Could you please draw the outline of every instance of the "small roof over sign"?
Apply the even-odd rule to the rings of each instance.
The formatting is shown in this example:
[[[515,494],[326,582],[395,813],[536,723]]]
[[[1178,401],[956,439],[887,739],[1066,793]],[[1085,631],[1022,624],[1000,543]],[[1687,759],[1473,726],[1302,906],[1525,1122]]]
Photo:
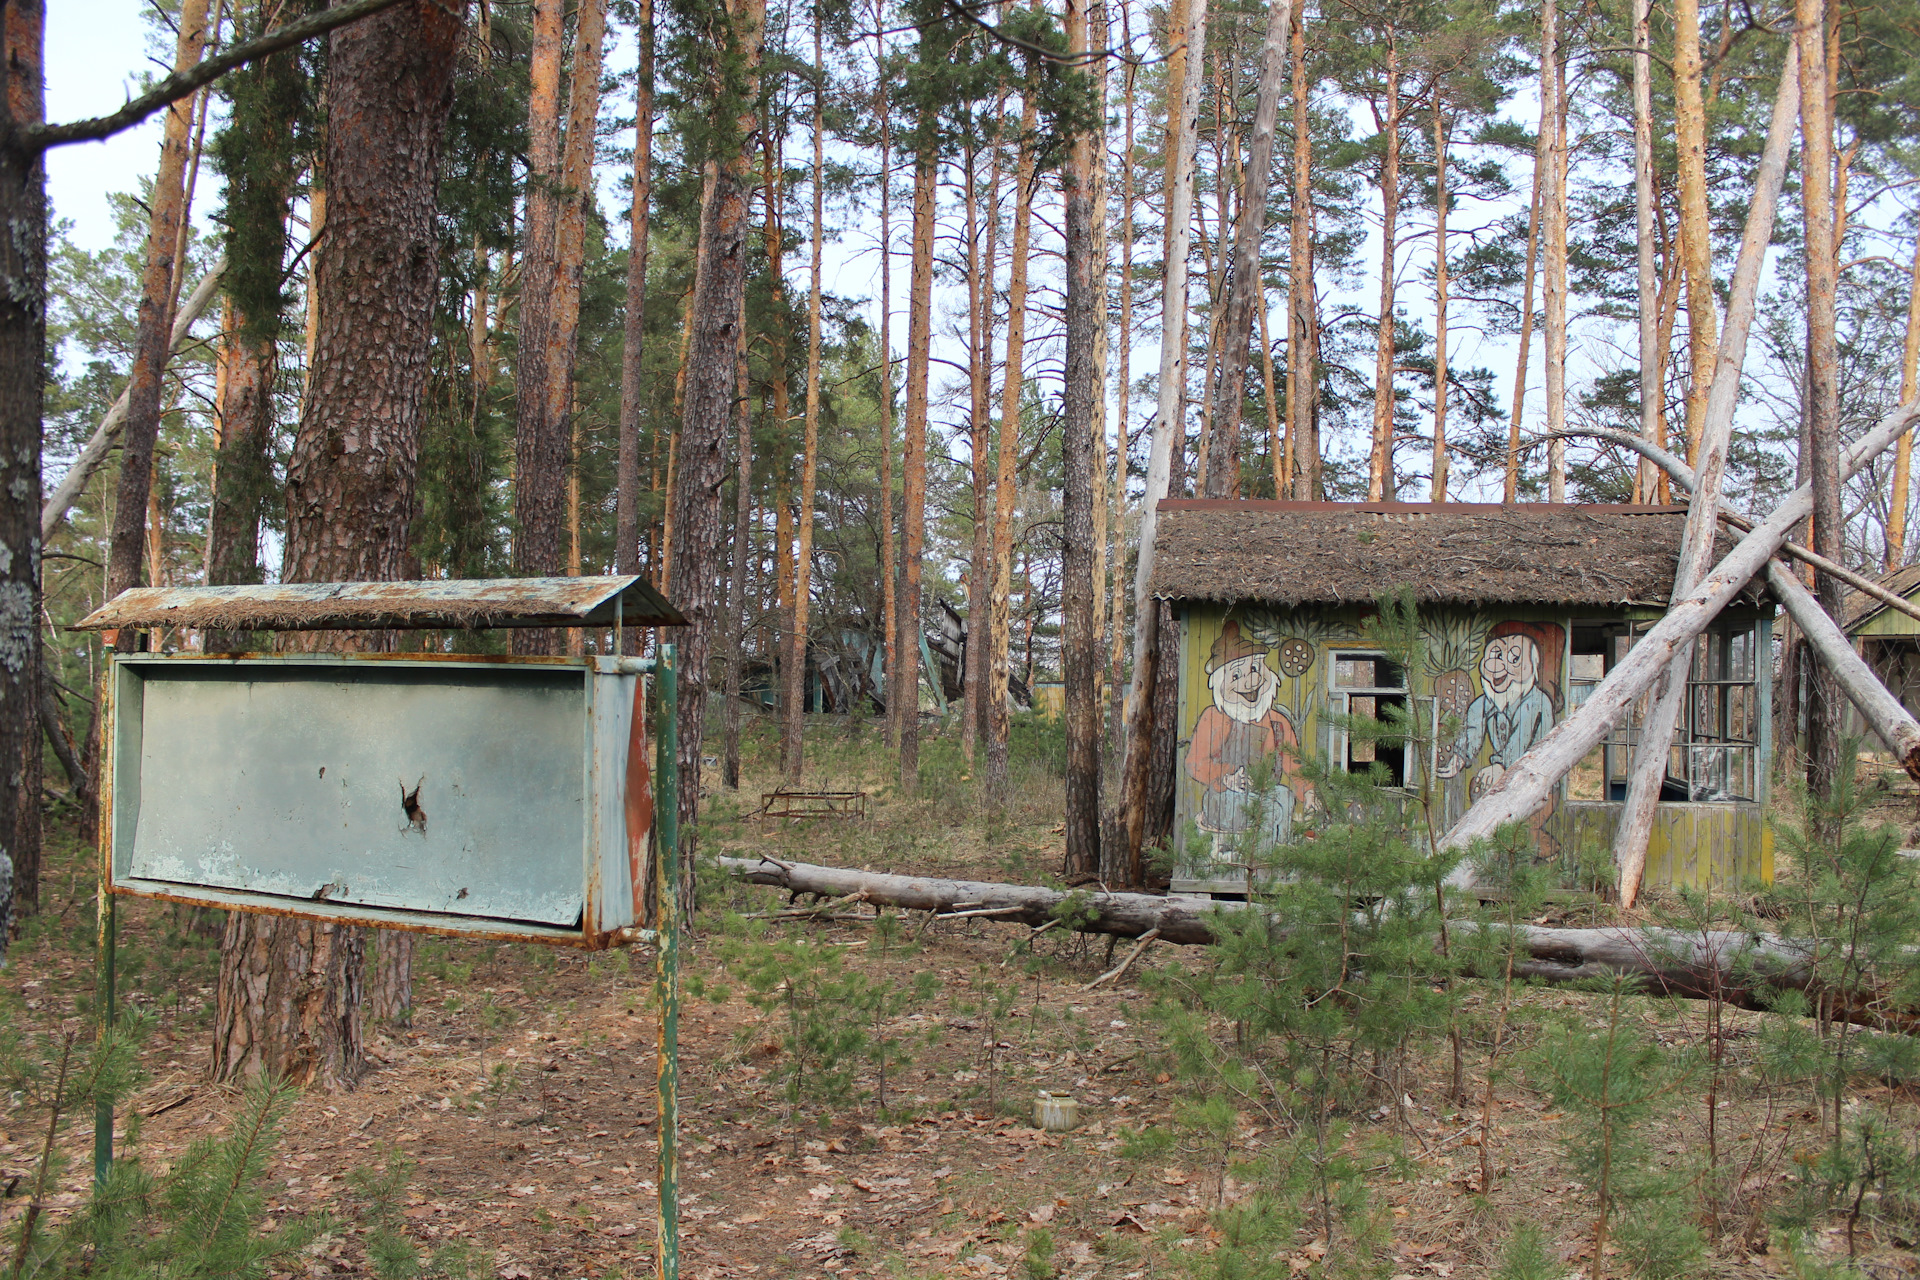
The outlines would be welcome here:
[[[125,591],[74,625],[75,630],[180,626],[238,631],[293,630],[432,629],[558,626],[682,626],[687,619],[638,575],[575,577],[280,584],[183,588],[135,588]]]

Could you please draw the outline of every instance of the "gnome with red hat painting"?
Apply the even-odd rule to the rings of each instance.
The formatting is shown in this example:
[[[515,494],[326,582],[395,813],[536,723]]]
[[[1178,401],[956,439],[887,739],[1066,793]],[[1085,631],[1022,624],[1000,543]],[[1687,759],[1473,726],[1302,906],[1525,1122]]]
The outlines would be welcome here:
[[[1557,711],[1561,631],[1553,625],[1507,620],[1494,626],[1488,634],[1479,666],[1481,693],[1467,706],[1460,734],[1437,770],[1442,778],[1454,777],[1472,765],[1484,746],[1488,748],[1488,763],[1470,779],[1469,799],[1477,799],[1552,729]]]
[[[1186,770],[1202,787],[1197,823],[1202,830],[1221,835],[1238,835],[1258,826],[1268,839],[1284,842],[1290,836],[1296,808],[1308,801],[1310,791],[1299,773],[1299,739],[1294,725],[1284,709],[1276,704],[1280,676],[1267,662],[1269,649],[1243,634],[1239,621],[1228,620],[1211,648],[1205,669],[1213,702],[1199,714],[1186,758]],[[1272,758],[1272,783],[1264,794],[1256,791],[1253,766],[1263,758]]]

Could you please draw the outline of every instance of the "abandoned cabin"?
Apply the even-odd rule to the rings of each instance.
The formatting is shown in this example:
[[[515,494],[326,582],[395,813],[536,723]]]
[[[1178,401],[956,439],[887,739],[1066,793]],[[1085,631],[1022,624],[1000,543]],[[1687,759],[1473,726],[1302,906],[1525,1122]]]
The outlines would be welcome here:
[[[1589,693],[1667,608],[1685,517],[1685,508],[1593,505],[1383,504],[1170,500],[1161,503],[1152,589],[1177,618],[1179,645],[1173,891],[1227,894],[1246,889],[1248,843],[1289,841],[1318,808],[1301,760],[1313,754],[1348,772],[1381,768],[1389,785],[1433,796],[1443,830]],[[1772,846],[1765,816],[1771,749],[1773,599],[1759,581],[1749,584],[1697,642],[1684,714],[1669,757],[1646,865],[1649,885],[1725,884],[1772,876]],[[1606,857],[1624,801],[1638,721],[1621,724],[1556,790],[1530,823],[1540,857],[1559,866],[1570,889],[1581,861]],[[1368,641],[1377,599],[1405,589],[1418,607],[1422,654],[1411,670]],[[1432,728],[1403,747],[1348,731],[1354,718],[1388,720],[1391,707]]]
[[[1863,591],[1851,591],[1846,598],[1844,612],[1845,629],[1856,650],[1909,712],[1920,716],[1920,621]],[[1907,565],[1879,577],[1878,584],[1910,602],[1920,603],[1920,565]],[[1850,705],[1848,727],[1853,734],[1866,732]]]

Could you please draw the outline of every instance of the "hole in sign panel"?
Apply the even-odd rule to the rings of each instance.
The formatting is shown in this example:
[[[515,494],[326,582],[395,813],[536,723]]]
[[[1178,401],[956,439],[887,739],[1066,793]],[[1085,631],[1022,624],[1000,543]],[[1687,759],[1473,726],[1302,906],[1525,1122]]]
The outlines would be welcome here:
[[[400,783],[402,809],[412,829],[424,835],[427,829],[427,814],[419,803],[419,794],[424,782],[424,774],[411,792],[406,789],[403,779]]]

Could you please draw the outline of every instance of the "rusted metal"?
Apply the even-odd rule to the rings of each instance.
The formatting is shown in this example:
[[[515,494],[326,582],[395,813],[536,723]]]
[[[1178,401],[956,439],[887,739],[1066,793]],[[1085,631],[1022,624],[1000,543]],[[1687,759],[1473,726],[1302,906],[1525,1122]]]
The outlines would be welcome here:
[[[869,801],[866,793],[857,791],[807,791],[780,788],[762,795],[762,804],[752,817],[802,819],[863,820],[869,816]]]
[[[651,626],[685,626],[686,618],[637,574],[584,577],[281,584],[179,588],[136,588],[125,591],[78,622],[73,629],[88,630],[174,626],[236,631]]]

